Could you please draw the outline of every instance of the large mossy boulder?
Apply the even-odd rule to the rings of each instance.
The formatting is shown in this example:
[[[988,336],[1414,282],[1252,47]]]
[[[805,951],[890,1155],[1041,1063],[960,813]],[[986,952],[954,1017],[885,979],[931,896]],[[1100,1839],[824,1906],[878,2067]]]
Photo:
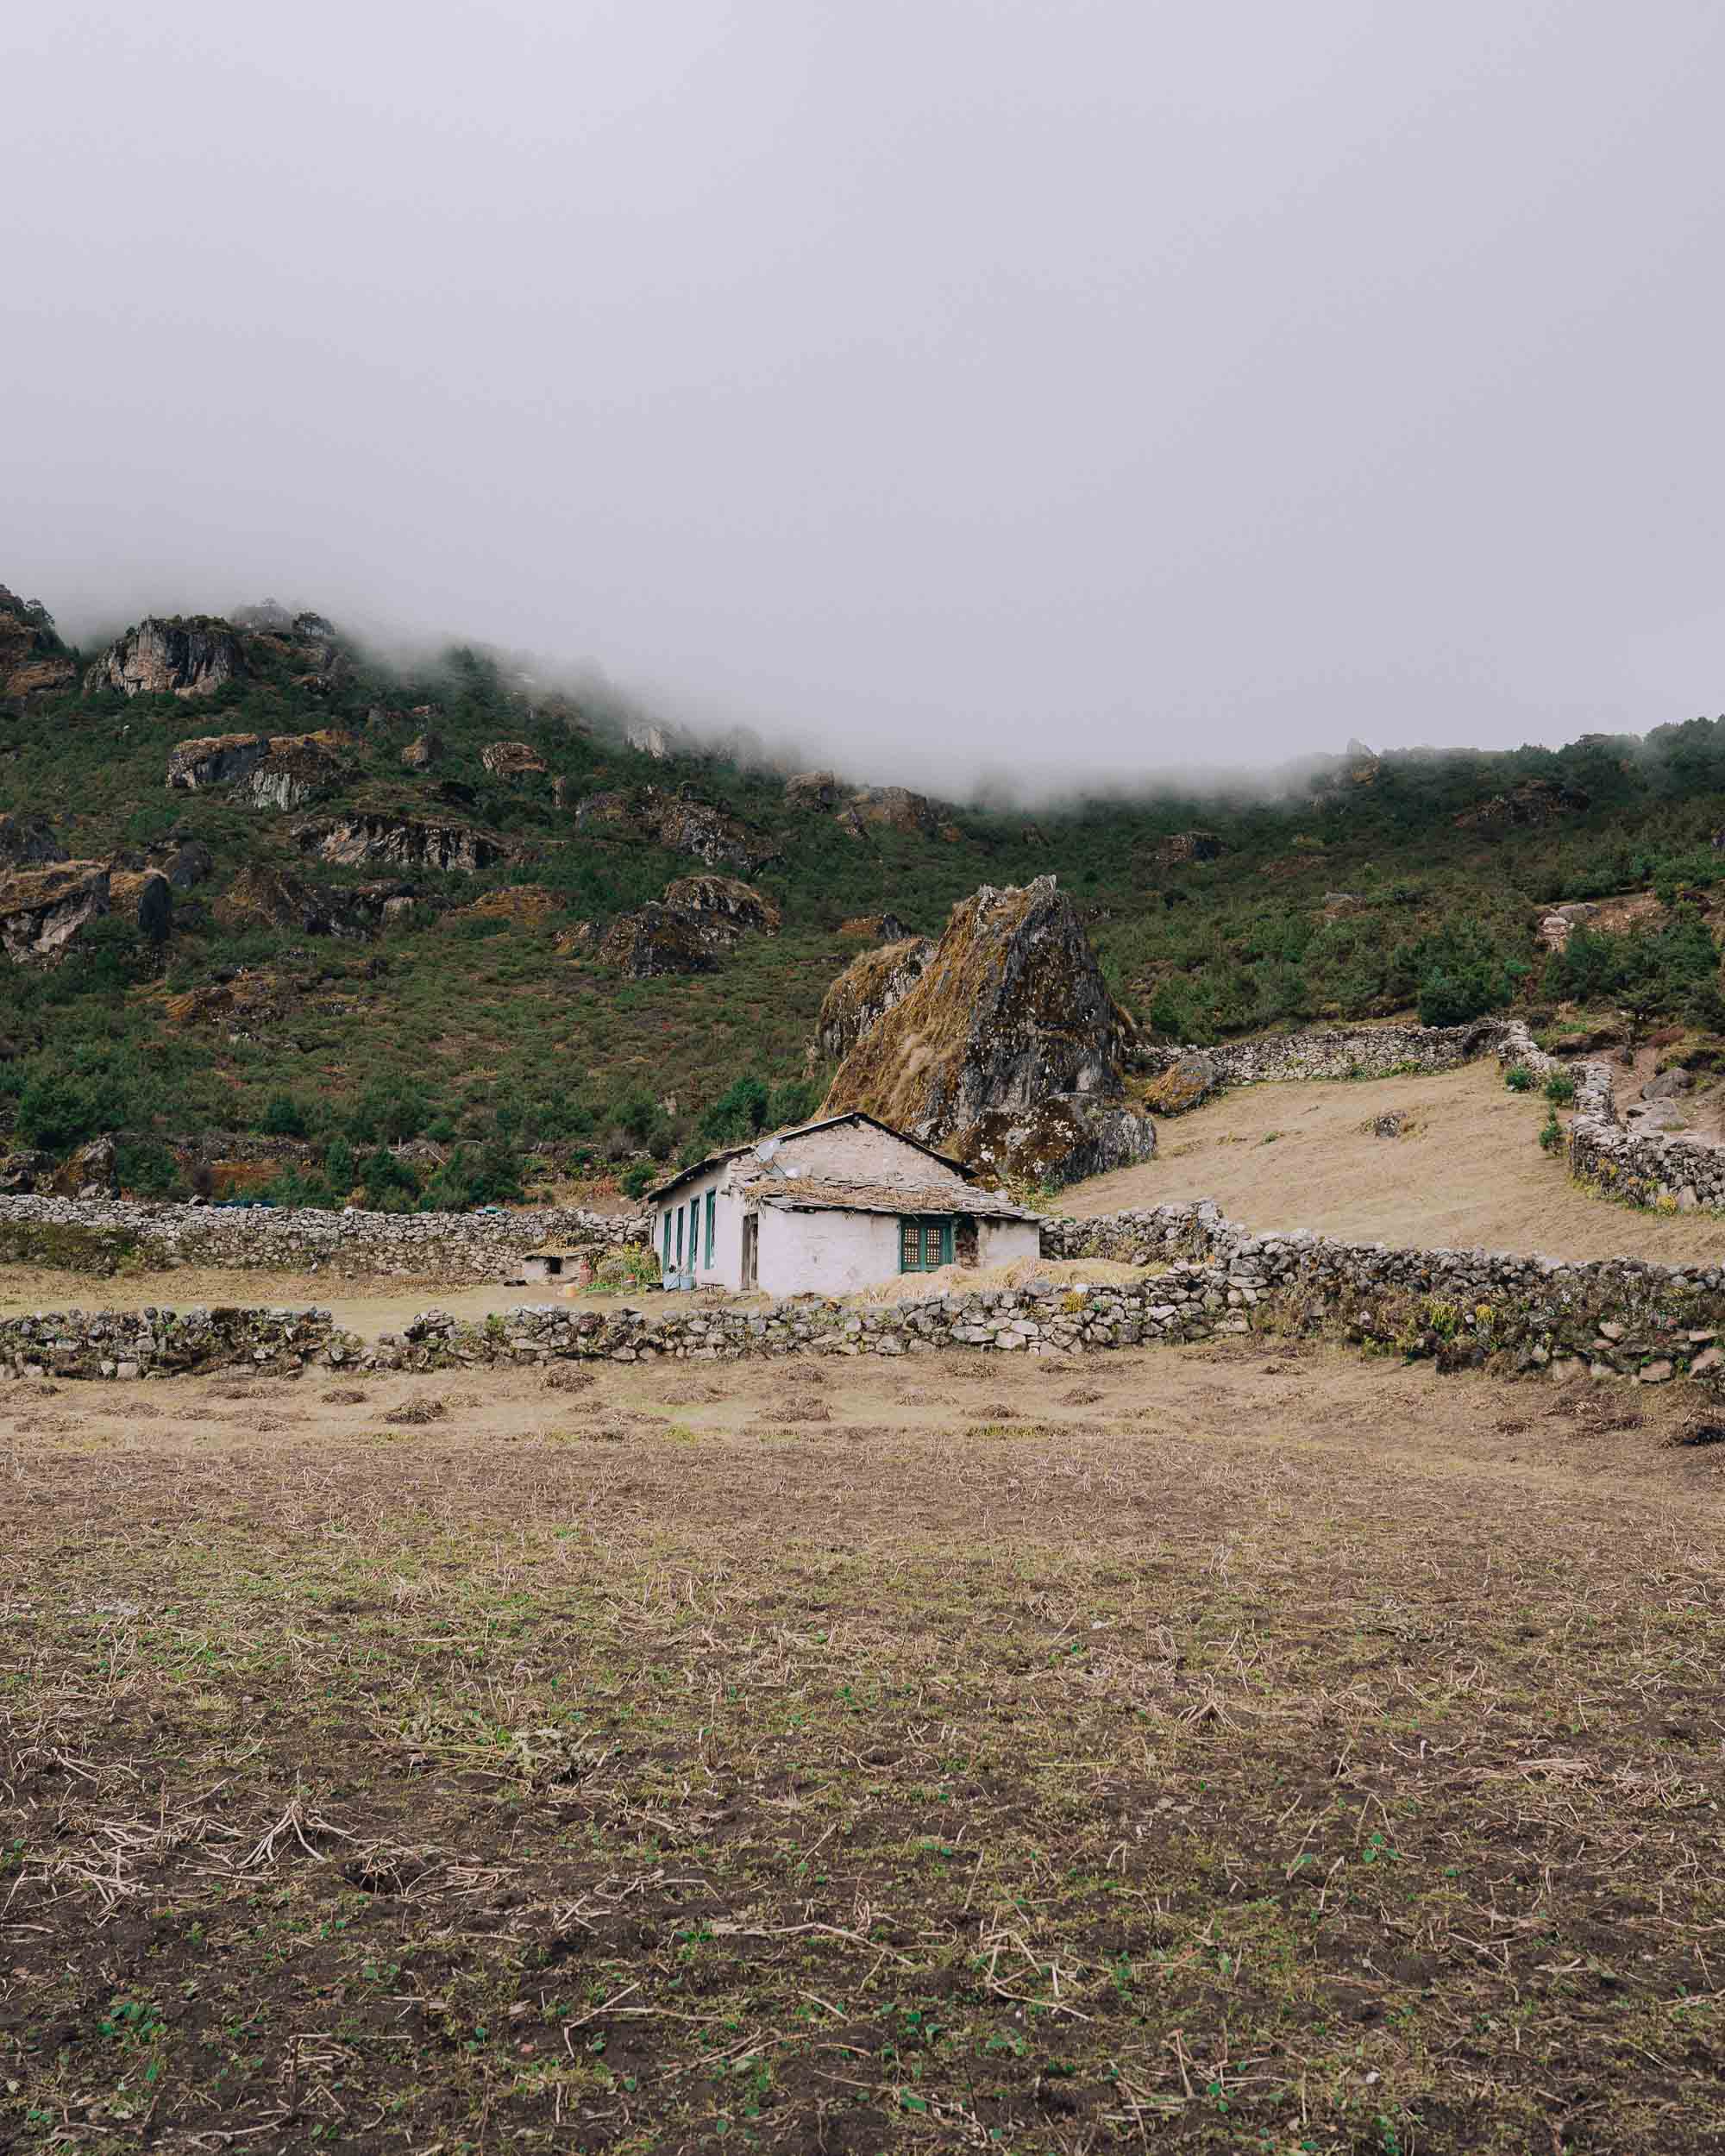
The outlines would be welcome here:
[[[1107,987],[1076,908],[1050,875],[1019,888],[983,887],[953,908],[945,930],[913,982],[862,1031],[842,1061],[822,1112],[831,1114],[859,1108],[892,1126],[967,1158],[985,1150],[1000,1174],[1045,1184],[1071,1181],[1095,1171],[1100,1126],[1089,1108],[1117,1108],[1107,1150],[1143,1159],[1154,1149],[1154,1131],[1148,1119],[1124,1107],[1124,1068],[1137,1036]]]

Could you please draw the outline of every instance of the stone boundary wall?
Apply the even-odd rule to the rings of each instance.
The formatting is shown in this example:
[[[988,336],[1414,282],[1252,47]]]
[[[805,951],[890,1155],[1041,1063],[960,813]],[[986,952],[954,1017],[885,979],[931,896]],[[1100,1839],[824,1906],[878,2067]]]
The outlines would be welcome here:
[[[1574,1114],[1568,1137],[1568,1161],[1571,1175],[1601,1194],[1658,1211],[1725,1210],[1725,1150],[1683,1134],[1634,1134],[1623,1128],[1617,1115],[1612,1073],[1608,1064],[1594,1061],[1585,1065],[1578,1078]]]
[[[1503,1062],[1543,1060],[1525,1023],[1518,1019],[1484,1018],[1465,1025],[1438,1027],[1397,1024],[1311,1030],[1296,1033],[1260,1035],[1200,1049],[1186,1046],[1140,1048],[1135,1059],[1140,1068],[1160,1074],[1189,1055],[1201,1055],[1212,1064],[1221,1085],[1379,1077],[1409,1070],[1429,1073],[1451,1070],[1483,1057],[1494,1056]]]
[[[391,1213],[307,1208],[241,1208],[0,1194],[0,1240],[10,1231],[35,1244],[39,1262],[52,1263],[56,1238],[66,1245],[66,1262],[79,1266],[80,1256],[112,1262],[134,1252],[151,1269],[185,1265],[418,1278],[454,1285],[509,1280],[523,1255],[547,1242],[597,1251],[625,1244],[645,1245],[649,1232],[649,1216],[609,1217],[568,1207],[483,1213]]]
[[[1335,1338],[1453,1367],[1634,1377],[1644,1382],[1725,1376],[1725,1267],[1662,1267],[1625,1259],[1573,1263],[1477,1250],[1398,1250],[1308,1235],[1256,1236],[1206,1202],[1117,1214],[1100,1222],[1053,1224],[1069,1255],[1121,1257],[1167,1267],[1141,1282],[1115,1288],[1048,1283],[878,1307],[803,1297],[745,1312],[693,1297],[674,1312],[580,1310],[568,1304],[520,1307],[474,1325],[430,1310],[398,1333],[367,1344],[334,1328],[326,1312],[247,1310],[47,1314],[0,1321],[0,1369],[16,1376],[138,1377],[236,1366],[282,1372],[309,1367],[420,1371],[564,1362],[722,1361],[800,1354],[897,1356],[939,1349],[1037,1355],[1194,1341],[1252,1332]]]

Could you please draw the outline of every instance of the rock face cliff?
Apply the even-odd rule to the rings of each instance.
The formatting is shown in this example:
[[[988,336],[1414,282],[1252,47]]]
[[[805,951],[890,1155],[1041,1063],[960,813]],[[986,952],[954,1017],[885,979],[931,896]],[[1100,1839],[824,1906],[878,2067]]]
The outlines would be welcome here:
[[[434,824],[380,813],[356,813],[294,825],[292,835],[300,851],[338,866],[383,866],[404,870],[427,869],[474,874],[510,859],[511,849],[496,836],[470,826]]]
[[[887,1123],[1005,1174],[1048,1183],[1069,1181],[1154,1151],[1154,1127],[1124,1100],[1124,1068],[1135,1031],[1107,987],[1075,908],[1049,875],[1019,889],[985,887],[954,908],[944,931],[915,980],[860,1032],[835,1076],[822,1112],[862,1109]],[[859,966],[888,956],[873,952]]]
[[[815,1043],[816,1060],[841,1063],[873,1026],[919,983],[937,947],[932,940],[912,936],[898,939],[861,955],[833,982],[825,996],[817,1021]]]
[[[25,601],[0,585],[0,698],[19,699],[67,686],[75,676],[75,665],[55,631],[52,617],[39,601]]]
[[[185,699],[211,694],[245,671],[241,635],[228,621],[211,617],[161,618],[147,617],[117,638],[85,674],[86,691],[116,689],[129,698],[141,694],[171,694]]]

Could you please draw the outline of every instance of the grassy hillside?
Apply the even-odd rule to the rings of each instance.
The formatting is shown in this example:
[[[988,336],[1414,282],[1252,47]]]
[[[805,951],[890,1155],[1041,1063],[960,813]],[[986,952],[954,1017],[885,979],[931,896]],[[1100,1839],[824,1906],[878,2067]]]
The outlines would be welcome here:
[[[509,1194],[542,1158],[579,1175],[647,1154],[661,1158],[806,1104],[822,1076],[804,1063],[814,1014],[830,979],[862,945],[837,932],[847,918],[888,909],[929,931],[974,887],[1053,871],[1080,899],[1116,993],[1150,1033],[1200,1041],[1245,1029],[1415,1007],[1437,1022],[1515,1002],[1545,1021],[1562,1001],[1622,1006],[1709,1034],[1725,1028],[1710,899],[1725,863],[1709,842],[1725,818],[1725,724],[1698,720],[1634,741],[1590,737],[1566,750],[1331,759],[1274,798],[1095,799],[1034,815],[957,807],[927,830],[870,824],[855,836],[831,812],[787,801],[782,776],[698,754],[657,761],[627,747],[616,712],[528,692],[486,655],[460,649],[405,678],[352,651],[309,677],[267,638],[250,638],[242,674],[209,696],[124,695],[73,684],[0,705],[0,812],[47,817],[72,856],[141,866],[188,833],[210,848],[212,874],[179,900],[172,936],[154,948],[119,915],[85,930],[57,965],[6,965],[0,978],[0,1127],[15,1144],[61,1153],[104,1130],[131,1133],[125,1172],[137,1188],[171,1187],[184,1173],[163,1142],[208,1129],[306,1138],[315,1149],[296,1172],[305,1195],[341,1197],[360,1184],[395,1203]],[[741,822],[768,861],[748,878],[782,911],[781,933],[745,936],[712,974],[627,981],[601,962],[591,936],[702,865],[630,820],[649,789],[687,793]],[[296,735],[338,727],[354,736],[330,797],[293,813],[254,807],[235,789],[170,793],[164,776],[178,742],[225,732]],[[326,866],[299,850],[296,824],[359,811],[477,827],[507,842],[515,856],[479,875]],[[266,871],[292,876],[338,914],[354,889],[390,874],[414,897],[402,918],[346,936],[234,918],[233,894]],[[1534,935],[1542,906],[1634,891],[1656,898],[1634,934],[1576,934],[1562,957],[1547,958]],[[499,738],[530,744],[546,770],[511,782],[486,771],[480,752]],[[423,1136],[459,1160],[387,1164],[382,1144]],[[400,750],[429,725],[445,746],[433,769],[405,769]],[[620,819],[577,822],[576,805],[598,793],[621,794]]]

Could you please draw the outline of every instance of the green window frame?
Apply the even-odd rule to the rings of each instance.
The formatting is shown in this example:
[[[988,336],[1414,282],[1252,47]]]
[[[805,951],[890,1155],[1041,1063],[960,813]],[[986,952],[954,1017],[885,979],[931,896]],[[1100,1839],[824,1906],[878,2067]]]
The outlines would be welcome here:
[[[676,1269],[680,1274],[683,1269],[685,1221],[684,1207],[679,1206],[675,1211],[676,1232],[675,1242],[676,1249]]]
[[[668,1275],[671,1267],[672,1225],[672,1211],[667,1207],[662,1217],[662,1269]]]
[[[906,1216],[900,1219],[900,1273],[933,1271],[953,1262],[954,1222],[952,1217]]]
[[[709,1188],[705,1197],[705,1265],[707,1269],[712,1269],[714,1261],[716,1203],[716,1191]]]

